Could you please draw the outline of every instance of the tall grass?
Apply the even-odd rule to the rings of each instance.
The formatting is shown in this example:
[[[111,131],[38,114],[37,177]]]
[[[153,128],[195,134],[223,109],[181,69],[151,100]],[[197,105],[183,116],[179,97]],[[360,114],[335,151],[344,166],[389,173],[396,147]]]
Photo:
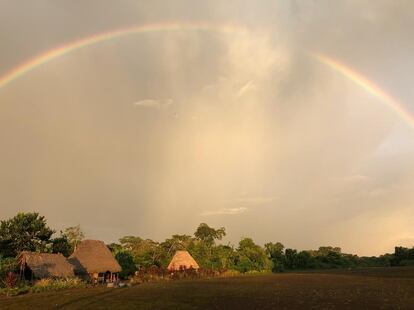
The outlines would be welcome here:
[[[30,291],[33,292],[54,291],[57,290],[73,288],[79,288],[86,287],[86,283],[78,278],[66,278],[62,279],[43,279],[36,281],[34,285],[31,287]]]
[[[0,294],[4,294],[8,296],[14,296],[29,293],[33,293],[49,291],[56,291],[64,289],[78,288],[82,288],[88,286],[85,282],[77,278],[67,278],[63,279],[42,279],[37,281],[31,286],[26,281],[20,281],[12,286],[0,289]]]

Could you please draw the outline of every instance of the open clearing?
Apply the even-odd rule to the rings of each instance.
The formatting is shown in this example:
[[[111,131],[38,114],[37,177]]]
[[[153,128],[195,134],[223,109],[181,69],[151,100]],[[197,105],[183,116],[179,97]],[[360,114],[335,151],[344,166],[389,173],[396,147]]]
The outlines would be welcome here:
[[[0,297],[0,309],[137,309],[204,309],[322,309],[354,309],[358,308],[371,309],[414,309],[414,268],[377,268],[355,271],[315,272],[305,273],[285,273],[281,274],[208,279],[175,281],[159,283],[149,283],[128,288],[117,289],[97,288],[79,289],[23,295],[11,298]]]

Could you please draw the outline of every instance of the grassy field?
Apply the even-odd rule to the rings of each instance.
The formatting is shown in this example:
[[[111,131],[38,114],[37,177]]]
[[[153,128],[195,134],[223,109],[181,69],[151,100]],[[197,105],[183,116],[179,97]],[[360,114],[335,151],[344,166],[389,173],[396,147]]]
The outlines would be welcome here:
[[[75,289],[71,290],[24,295],[10,298],[0,297],[0,309],[155,309],[313,309],[414,309],[414,268],[389,268],[352,271],[318,272],[306,273],[288,273],[271,275],[245,276],[230,278],[174,281],[162,283],[149,283],[128,288],[113,289],[99,288]]]

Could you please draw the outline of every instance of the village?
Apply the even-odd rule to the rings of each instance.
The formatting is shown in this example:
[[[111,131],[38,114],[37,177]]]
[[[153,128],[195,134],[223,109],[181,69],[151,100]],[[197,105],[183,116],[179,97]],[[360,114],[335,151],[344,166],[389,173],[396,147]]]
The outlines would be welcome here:
[[[413,291],[414,268],[410,267],[414,261],[414,248],[396,247],[394,253],[381,255],[377,257],[364,257],[343,253],[339,247],[323,246],[315,250],[301,250],[286,248],[279,242],[269,242],[262,246],[247,237],[242,238],[237,245],[222,242],[227,233],[224,227],[214,228],[205,223],[199,224],[192,236],[175,234],[161,242],[134,236],[123,236],[115,243],[106,244],[101,240],[86,239],[80,225],[68,227],[58,233],[48,225],[46,218],[37,213],[19,213],[13,217],[0,221],[0,309],[26,309],[28,305],[35,305],[34,309],[58,305],[66,309],[111,308],[121,306],[126,309],[139,307],[162,308],[178,308],[189,303],[206,305],[210,308],[219,305],[223,309],[253,307],[257,303],[272,307],[275,293],[283,297],[289,308],[300,300],[292,297],[290,293],[298,289],[307,297],[308,304],[312,304],[315,288],[326,286],[324,298],[329,298],[330,286],[348,293],[339,295],[336,303],[341,303],[351,295],[355,303],[361,303],[360,295],[354,290],[366,289],[365,295],[373,296],[368,302],[379,304],[396,302],[397,290]],[[407,292],[406,298],[399,301],[402,306],[413,303]],[[223,295],[223,289],[226,297],[218,300],[212,296]],[[393,281],[382,281],[383,277],[393,278]],[[385,293],[378,295],[378,286]],[[360,285],[355,286],[355,281],[362,281]]]
[[[414,0],[228,0],[119,0],[36,0],[0,0],[0,310],[169,309],[189,310],[212,309],[322,309],[414,309],[414,34]]]
[[[122,282],[119,276],[122,268],[104,242],[97,240],[83,240],[77,246],[74,252],[69,258],[65,258],[61,253],[47,253],[29,252],[25,251],[20,253],[17,259],[18,261],[20,280],[24,280],[32,282],[43,279],[63,279],[77,277],[92,284],[105,284],[109,287],[125,286],[126,284]],[[181,250],[176,252],[167,268],[170,273],[179,272],[186,270],[198,270],[199,266],[192,256],[186,251]]]

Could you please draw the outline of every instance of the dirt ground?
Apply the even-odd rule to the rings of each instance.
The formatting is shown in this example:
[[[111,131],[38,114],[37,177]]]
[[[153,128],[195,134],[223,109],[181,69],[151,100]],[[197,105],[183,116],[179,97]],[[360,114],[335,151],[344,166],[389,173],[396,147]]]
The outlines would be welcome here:
[[[365,270],[353,271],[318,272],[306,273],[285,273],[281,274],[208,279],[175,281],[160,283],[149,283],[127,288],[110,289],[104,288],[97,288],[77,289],[24,295],[10,298],[0,297],[0,309],[160,309],[414,309],[414,268],[377,268]]]

